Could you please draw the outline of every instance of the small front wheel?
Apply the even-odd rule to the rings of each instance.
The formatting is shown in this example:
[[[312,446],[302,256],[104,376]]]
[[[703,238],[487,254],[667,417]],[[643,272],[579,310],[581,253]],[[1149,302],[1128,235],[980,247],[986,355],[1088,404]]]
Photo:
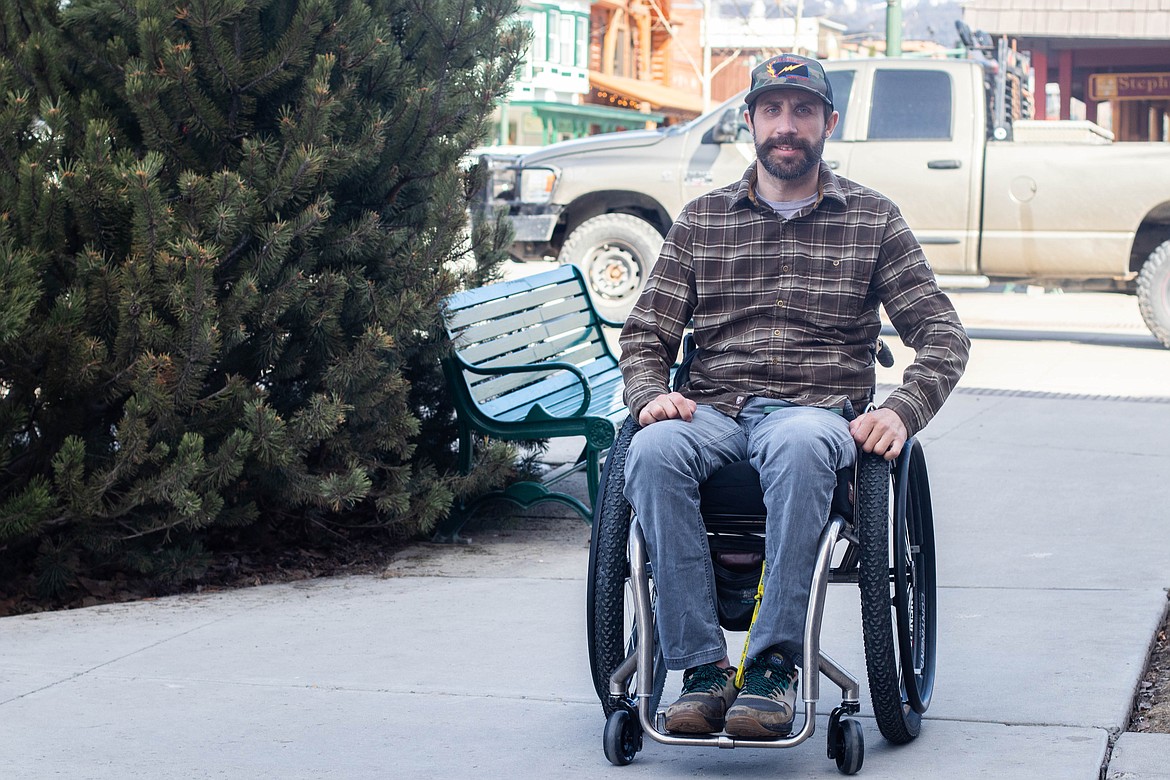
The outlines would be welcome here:
[[[608,716],[603,734],[603,745],[606,758],[616,766],[624,766],[630,764],[642,745],[642,733],[640,725],[630,712],[624,709],[617,709]]]
[[[864,759],[864,738],[860,723],[853,719],[842,719],[837,730],[837,741],[835,756],[836,764],[839,771],[847,776],[855,774],[861,769]]]

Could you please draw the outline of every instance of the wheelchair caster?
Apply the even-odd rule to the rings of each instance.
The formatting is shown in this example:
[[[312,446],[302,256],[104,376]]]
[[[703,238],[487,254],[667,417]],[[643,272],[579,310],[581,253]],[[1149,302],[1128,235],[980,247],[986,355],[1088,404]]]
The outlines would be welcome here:
[[[830,731],[829,737],[833,744],[830,753],[835,760],[838,770],[845,775],[852,775],[857,773],[862,767],[864,756],[864,739],[861,726],[858,721],[846,718],[841,720]]]
[[[608,716],[603,734],[603,745],[606,758],[617,767],[630,764],[642,746],[642,730],[636,718],[626,709],[617,709]]]

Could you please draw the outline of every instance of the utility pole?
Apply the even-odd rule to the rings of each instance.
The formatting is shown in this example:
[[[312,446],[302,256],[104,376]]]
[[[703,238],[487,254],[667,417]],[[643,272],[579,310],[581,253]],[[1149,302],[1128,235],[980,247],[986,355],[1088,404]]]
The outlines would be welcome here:
[[[902,56],[902,23],[901,0],[887,0],[886,19],[886,57],[893,57]]]

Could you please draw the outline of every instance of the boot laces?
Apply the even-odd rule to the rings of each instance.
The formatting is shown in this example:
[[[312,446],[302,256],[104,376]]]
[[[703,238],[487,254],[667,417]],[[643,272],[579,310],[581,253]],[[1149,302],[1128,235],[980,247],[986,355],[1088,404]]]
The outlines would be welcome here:
[[[769,698],[778,698],[777,694],[782,694],[787,691],[792,683],[792,678],[795,672],[795,667],[782,656],[773,655],[765,659],[758,660],[749,667],[745,677],[742,693]]]
[[[726,671],[713,664],[706,664],[695,668],[684,675],[683,694],[704,692],[719,693],[725,685],[727,677]]]

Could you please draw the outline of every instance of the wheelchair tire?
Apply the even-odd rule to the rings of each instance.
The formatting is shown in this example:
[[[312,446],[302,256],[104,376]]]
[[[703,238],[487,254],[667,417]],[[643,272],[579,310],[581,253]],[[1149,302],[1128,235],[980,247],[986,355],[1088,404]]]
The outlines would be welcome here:
[[[624,472],[627,452],[631,439],[639,427],[633,418],[627,418],[619,431],[607,457],[601,476],[601,486],[594,509],[588,570],[587,593],[587,637],[591,672],[595,688],[607,719],[617,710],[630,710],[637,677],[632,678],[625,703],[609,694],[609,679],[616,668],[637,645],[637,627],[633,625],[633,604],[629,576],[628,542],[632,510],[624,495]],[[660,647],[655,657],[653,695],[649,703],[652,714],[657,708],[667,672]]]
[[[858,463],[856,525],[860,541],[859,580],[867,673],[875,717],[882,735],[893,744],[909,743],[919,734],[922,715],[929,705],[934,683],[936,652],[936,593],[933,521],[923,453],[912,438],[892,466],[878,455],[862,454]]]

